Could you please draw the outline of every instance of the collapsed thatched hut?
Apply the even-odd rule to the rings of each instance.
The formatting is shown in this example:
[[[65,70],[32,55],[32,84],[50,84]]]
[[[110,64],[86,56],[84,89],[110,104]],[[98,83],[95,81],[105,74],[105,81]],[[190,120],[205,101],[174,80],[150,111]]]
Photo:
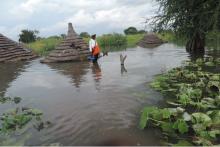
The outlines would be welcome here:
[[[33,54],[32,51],[29,50],[25,48],[20,44],[12,40],[1,34],[0,35],[0,62],[14,62],[23,60],[27,60],[32,59],[36,57],[37,56]]]
[[[164,43],[164,41],[157,36],[157,35],[153,33],[148,33],[150,34],[146,34],[143,38],[138,44],[140,46],[146,48],[150,48],[158,46]]]
[[[83,39],[77,35],[73,28],[72,23],[69,23],[68,26],[68,32],[67,36],[61,43],[61,44],[56,47],[45,59],[40,62],[45,63],[62,62],[75,61],[81,61],[87,59],[88,55],[90,54],[89,52],[87,43],[85,43]]]

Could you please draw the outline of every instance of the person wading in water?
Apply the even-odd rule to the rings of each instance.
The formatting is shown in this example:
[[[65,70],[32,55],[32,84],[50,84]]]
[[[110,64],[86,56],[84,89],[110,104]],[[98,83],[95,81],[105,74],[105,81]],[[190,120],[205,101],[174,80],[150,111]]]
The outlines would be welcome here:
[[[96,40],[96,34],[95,34],[91,36],[91,38],[89,42],[89,49],[93,58],[94,58],[93,61],[95,64],[97,61],[100,53],[100,49],[98,44]]]

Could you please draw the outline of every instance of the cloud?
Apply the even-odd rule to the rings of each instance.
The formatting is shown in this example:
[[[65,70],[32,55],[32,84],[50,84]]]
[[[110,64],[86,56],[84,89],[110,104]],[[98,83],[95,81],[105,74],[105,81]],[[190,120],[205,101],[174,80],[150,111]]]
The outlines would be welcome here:
[[[10,0],[10,2],[7,1],[3,2],[4,10],[5,15],[0,15],[0,20],[7,20],[0,24],[0,31],[3,32],[17,40],[16,36],[19,34],[14,35],[10,30],[14,30],[14,33],[19,33],[18,29],[26,29],[26,28],[39,30],[41,36],[46,37],[52,35],[58,35],[62,33],[66,33],[67,25],[68,22],[72,22],[76,31],[77,32],[86,31],[90,33],[96,33],[98,34],[116,32],[122,32],[125,28],[130,26],[134,26],[140,29],[144,29],[144,24],[145,18],[153,15],[156,9],[155,4],[152,0],[135,0],[137,1],[129,0],[76,0],[34,0]]]
[[[19,6],[12,8],[9,12],[17,18],[15,19],[22,19],[22,20],[27,18],[31,17],[31,16],[38,8],[43,1],[44,0],[26,0],[26,1],[21,3]]]
[[[0,33],[1,33],[12,39],[16,40],[17,41],[18,40],[18,36],[22,29],[27,28],[29,27],[25,24],[19,24],[13,27],[10,27],[0,26]]]

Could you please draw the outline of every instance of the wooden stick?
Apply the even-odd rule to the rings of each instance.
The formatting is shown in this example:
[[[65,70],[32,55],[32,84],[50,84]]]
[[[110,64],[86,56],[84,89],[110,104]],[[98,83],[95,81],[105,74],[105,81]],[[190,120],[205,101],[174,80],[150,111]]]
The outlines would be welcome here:
[[[126,54],[123,58],[123,55],[121,53],[120,56],[121,65],[124,65],[124,61],[126,60],[127,56]]]

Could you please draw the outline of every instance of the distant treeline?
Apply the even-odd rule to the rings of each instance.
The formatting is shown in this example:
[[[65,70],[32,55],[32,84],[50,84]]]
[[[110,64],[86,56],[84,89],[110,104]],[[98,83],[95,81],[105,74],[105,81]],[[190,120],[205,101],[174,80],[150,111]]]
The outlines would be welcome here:
[[[97,37],[97,41],[101,47],[102,51],[113,51],[126,49],[128,47],[135,47],[136,45],[140,40],[146,32],[143,30],[139,30],[134,27],[130,27],[124,30],[124,34],[115,33],[109,34],[104,34],[100,36]],[[35,31],[30,30],[26,29],[28,30],[22,30],[20,35],[19,33],[19,41],[25,43],[27,48],[31,49],[35,52],[40,55],[45,55],[52,50],[64,39],[66,38],[66,35],[64,34],[53,36],[51,36],[47,38],[40,37],[38,36],[39,32],[40,31],[34,30]],[[80,35],[84,40],[85,42],[89,42],[90,37],[89,33],[85,32],[81,32]]]

